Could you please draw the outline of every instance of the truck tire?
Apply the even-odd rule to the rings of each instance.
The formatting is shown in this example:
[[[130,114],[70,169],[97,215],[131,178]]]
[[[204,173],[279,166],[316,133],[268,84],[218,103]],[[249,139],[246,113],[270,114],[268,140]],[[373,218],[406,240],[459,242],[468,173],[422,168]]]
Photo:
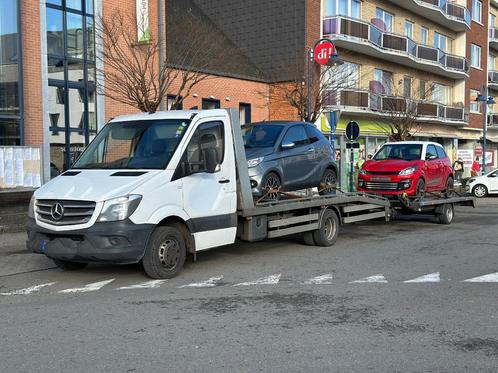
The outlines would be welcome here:
[[[177,276],[183,267],[186,257],[186,244],[181,231],[174,226],[158,226],[153,232],[146,247],[145,254],[142,260],[142,266],[146,274],[150,277],[156,279],[168,279]]]
[[[58,267],[63,270],[69,271],[80,270],[85,268],[88,264],[89,263],[74,262],[57,259],[52,259],[56,265]]]
[[[447,204],[443,205],[440,212],[437,217],[440,224],[449,224],[453,221],[454,215],[454,208],[453,204]]]
[[[336,241],[339,230],[339,220],[337,215],[332,209],[328,209],[323,212],[320,221],[320,228],[312,232],[314,241],[317,246],[328,247],[333,245]]]
[[[304,232],[302,235],[304,243],[309,246],[316,246],[316,244],[313,237],[313,232],[311,231],[307,232]]]

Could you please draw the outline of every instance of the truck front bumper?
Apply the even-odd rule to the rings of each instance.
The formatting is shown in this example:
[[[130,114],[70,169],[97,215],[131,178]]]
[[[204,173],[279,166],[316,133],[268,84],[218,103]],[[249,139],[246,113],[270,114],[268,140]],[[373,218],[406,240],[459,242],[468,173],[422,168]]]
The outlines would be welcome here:
[[[118,264],[136,263],[143,257],[149,236],[155,227],[151,224],[135,224],[128,219],[123,221],[115,222],[97,223],[88,229],[58,232],[39,227],[33,218],[28,218],[26,225],[28,237],[26,244],[28,249],[36,253],[42,253],[51,258],[74,262],[100,262]]]

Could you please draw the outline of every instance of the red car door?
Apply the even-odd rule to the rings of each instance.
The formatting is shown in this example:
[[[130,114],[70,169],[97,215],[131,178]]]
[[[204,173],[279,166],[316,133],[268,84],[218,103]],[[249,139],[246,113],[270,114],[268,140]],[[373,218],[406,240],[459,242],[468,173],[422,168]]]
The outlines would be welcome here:
[[[430,143],[427,147],[425,159],[426,190],[430,191],[439,190],[441,181],[440,170],[441,161],[438,158],[437,151],[435,146]]]

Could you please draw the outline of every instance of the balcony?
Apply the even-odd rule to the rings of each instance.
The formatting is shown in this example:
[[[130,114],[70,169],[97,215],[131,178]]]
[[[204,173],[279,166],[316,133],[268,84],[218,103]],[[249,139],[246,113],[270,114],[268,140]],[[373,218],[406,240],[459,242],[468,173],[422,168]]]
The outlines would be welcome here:
[[[454,79],[463,79],[468,77],[469,65],[468,61],[463,57],[446,53],[436,48],[416,43],[411,39],[403,35],[383,31],[374,25],[362,20],[339,16],[323,18],[323,35],[333,40],[336,46],[374,57],[400,64],[416,69],[442,75]]]
[[[488,86],[489,88],[494,90],[498,90],[498,71],[491,70],[489,71],[488,72]]]
[[[489,47],[497,51],[498,51],[498,27],[490,27],[489,32]]]
[[[343,89],[337,94],[331,94],[326,101],[326,106],[333,108],[340,107],[344,113],[366,115],[376,117],[388,117],[400,112],[400,119],[404,112],[408,112],[407,116],[412,118],[416,116],[418,121],[447,124],[461,126],[467,125],[468,119],[467,111],[463,107],[446,105],[440,103],[428,101],[416,101],[405,97],[386,95],[377,93],[364,89],[351,89]]]
[[[463,32],[469,30],[471,25],[471,15],[469,10],[465,6],[457,4],[449,0],[388,0],[391,2],[410,11],[433,21],[455,32]]]

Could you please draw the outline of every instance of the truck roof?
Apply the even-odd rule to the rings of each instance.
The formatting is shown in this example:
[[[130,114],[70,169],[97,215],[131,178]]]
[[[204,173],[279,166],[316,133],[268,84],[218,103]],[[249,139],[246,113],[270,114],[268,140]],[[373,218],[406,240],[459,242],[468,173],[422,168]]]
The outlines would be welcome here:
[[[182,110],[160,111],[153,113],[142,113],[123,115],[112,118],[109,122],[131,121],[140,120],[147,120],[170,119],[190,119],[192,116],[205,114],[207,116],[226,116],[228,112],[224,109],[212,109],[210,110]]]

